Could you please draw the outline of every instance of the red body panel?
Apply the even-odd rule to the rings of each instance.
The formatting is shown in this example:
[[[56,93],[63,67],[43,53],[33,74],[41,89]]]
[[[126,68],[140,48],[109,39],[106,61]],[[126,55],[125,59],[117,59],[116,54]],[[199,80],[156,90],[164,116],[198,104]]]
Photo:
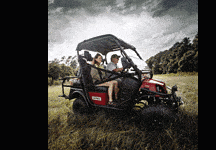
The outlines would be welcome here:
[[[164,90],[164,93],[167,93],[166,87],[164,82],[159,81],[154,79],[145,79],[142,83],[141,87],[139,88],[146,88],[152,91],[157,92],[163,92],[161,91],[157,91],[156,89],[156,85],[157,85],[161,86]],[[155,95],[155,97],[159,97],[159,95]]]
[[[90,98],[93,102],[94,103],[98,105],[106,105],[108,101],[108,94],[106,93],[100,93],[92,92],[88,92],[90,97]]]

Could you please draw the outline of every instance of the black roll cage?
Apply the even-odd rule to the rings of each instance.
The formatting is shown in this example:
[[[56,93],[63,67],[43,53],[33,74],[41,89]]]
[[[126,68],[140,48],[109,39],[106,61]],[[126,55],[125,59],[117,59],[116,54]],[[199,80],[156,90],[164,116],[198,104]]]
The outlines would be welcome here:
[[[141,72],[138,68],[124,50],[124,48],[128,49],[132,49],[137,55],[141,60],[143,60],[142,58],[136,50],[136,48],[135,47],[131,45],[126,43],[120,39],[119,39],[114,36],[110,34],[108,34],[106,35],[100,36],[92,38],[88,40],[86,40],[78,44],[77,49],[76,47],[77,52],[77,56],[79,56],[79,51],[83,50],[84,49],[90,51],[94,51],[102,53],[105,57],[106,62],[107,64],[107,58],[106,60],[107,53],[114,51],[120,51],[123,57],[125,57],[134,69],[136,75],[138,75],[138,79],[141,83],[141,78],[142,70]],[[113,74],[118,75],[115,77],[109,78],[105,80],[97,82],[99,84],[116,79],[120,77],[122,77],[134,75],[134,73],[124,73],[122,72],[121,74],[116,72],[103,69],[95,67],[95,66],[88,64],[86,64],[92,67],[97,69],[99,72],[102,71]],[[101,46],[103,44],[105,45],[103,42],[105,41],[106,42],[103,38],[107,38],[108,39],[113,42],[109,45],[106,45],[109,49],[107,47],[107,49],[103,47],[105,49],[103,50],[95,48],[97,45],[98,44],[92,43],[94,44],[90,43],[93,41],[97,41],[99,43],[98,46]],[[89,49],[87,49],[88,45],[85,44],[88,43],[89,43]],[[104,41],[101,42],[100,39]],[[114,47],[113,49],[109,47]],[[109,41],[107,39],[107,41],[108,43]],[[79,64],[81,65],[80,62]],[[79,57],[78,58],[79,60]]]

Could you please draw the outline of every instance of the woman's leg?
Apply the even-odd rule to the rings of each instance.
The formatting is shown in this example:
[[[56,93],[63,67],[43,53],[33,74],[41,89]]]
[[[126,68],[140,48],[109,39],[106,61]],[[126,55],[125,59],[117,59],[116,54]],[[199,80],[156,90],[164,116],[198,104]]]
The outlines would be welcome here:
[[[113,82],[109,81],[111,82],[107,82],[97,85],[100,86],[109,86],[108,91],[109,101],[112,102],[113,101],[112,96],[113,86],[114,86]]]
[[[97,85],[100,86],[109,86],[108,91],[109,101],[112,102],[113,100],[112,99],[112,95],[113,89],[114,87],[115,97],[117,100],[117,95],[119,90],[118,86],[118,82],[114,80],[112,81],[107,82]]]
[[[118,84],[119,83],[115,80],[113,81],[114,85],[115,98],[117,101],[117,96],[119,91]]]

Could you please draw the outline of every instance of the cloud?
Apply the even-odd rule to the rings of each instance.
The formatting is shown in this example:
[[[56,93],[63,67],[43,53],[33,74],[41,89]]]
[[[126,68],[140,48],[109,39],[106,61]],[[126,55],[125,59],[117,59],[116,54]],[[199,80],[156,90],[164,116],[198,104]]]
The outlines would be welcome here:
[[[150,12],[151,12],[152,16],[155,17],[160,17],[166,15],[179,15],[178,13],[186,12],[190,14],[197,13],[198,9],[198,0],[125,0],[124,6],[127,11],[126,13],[134,13],[143,12],[140,10],[144,10],[144,9]],[[176,10],[178,10],[177,12],[176,14]],[[132,8],[134,9],[131,9]]]
[[[163,0],[162,2],[158,4],[157,8],[152,10],[153,11],[154,11],[153,17],[158,17],[169,14],[169,15],[174,16],[183,15],[181,14],[186,14],[191,15],[198,12],[198,0]]]
[[[102,7],[107,6],[115,7],[116,5],[116,0],[53,0],[53,2],[50,2],[49,7],[49,9],[54,9],[60,7],[62,7],[64,12],[67,12],[68,10],[75,9],[84,9],[89,13],[94,15],[95,14],[101,13],[103,10],[99,9]]]
[[[49,60],[60,57],[74,55],[76,54],[75,50],[78,43],[86,39],[104,34],[112,34],[135,46],[144,59],[145,60],[159,52],[167,49],[177,42],[181,41],[185,37],[194,37],[198,30],[198,16],[197,7],[198,3],[194,0],[187,1],[185,0],[177,0],[171,4],[171,0],[95,0],[50,0],[48,3],[48,52]]]
[[[52,4],[50,6],[54,7],[58,7],[73,8],[77,8],[81,7],[83,3],[81,1],[73,0],[54,0]]]
[[[63,8],[63,11],[66,12],[69,10],[74,9],[83,9],[89,13],[95,15],[96,15],[103,12],[103,11],[104,10],[100,8],[108,7],[109,6],[114,12],[122,14],[139,14],[143,11],[145,10],[151,13],[153,17],[160,17],[168,14],[171,15],[176,14],[177,9],[177,13],[186,12],[190,14],[197,13],[198,9],[198,0],[123,0],[71,0],[49,0],[48,4],[48,8],[50,9],[54,9],[59,7]]]

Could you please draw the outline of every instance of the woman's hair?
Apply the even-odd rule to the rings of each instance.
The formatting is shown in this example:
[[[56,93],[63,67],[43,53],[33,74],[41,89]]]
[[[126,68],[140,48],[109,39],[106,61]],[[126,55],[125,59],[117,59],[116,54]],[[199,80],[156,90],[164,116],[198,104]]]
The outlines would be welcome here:
[[[102,55],[98,53],[97,53],[94,58],[94,59],[97,59],[100,55],[102,58]],[[95,60],[94,61],[95,61],[94,64],[95,64],[99,63]]]

